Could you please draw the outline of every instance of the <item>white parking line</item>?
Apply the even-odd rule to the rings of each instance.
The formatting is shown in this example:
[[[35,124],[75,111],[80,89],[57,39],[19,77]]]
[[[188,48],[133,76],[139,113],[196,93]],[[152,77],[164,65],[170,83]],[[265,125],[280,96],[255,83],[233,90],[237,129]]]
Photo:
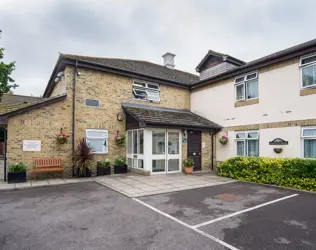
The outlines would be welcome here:
[[[219,221],[244,213],[260,208],[264,206],[266,206],[280,201],[294,197],[298,195],[299,194],[295,194],[291,195],[281,198],[268,202],[252,207],[224,216],[218,218],[205,222],[192,226],[190,226],[194,229],[198,229],[197,228],[211,224],[215,222]]]
[[[232,250],[239,250],[239,249],[217,238],[209,234],[208,234],[201,230],[196,228],[194,228],[186,223],[168,214],[163,212],[164,211],[159,210],[152,206],[136,198],[131,198],[134,200],[145,206],[158,213],[180,224],[202,235]]]

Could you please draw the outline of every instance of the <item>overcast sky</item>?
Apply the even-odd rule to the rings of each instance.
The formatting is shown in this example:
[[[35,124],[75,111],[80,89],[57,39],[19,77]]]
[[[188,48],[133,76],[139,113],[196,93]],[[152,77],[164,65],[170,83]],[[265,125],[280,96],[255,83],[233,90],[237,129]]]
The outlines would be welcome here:
[[[5,62],[16,61],[16,69],[13,76],[19,86],[13,93],[38,96],[42,94],[58,57],[58,52],[94,56],[98,56],[147,60],[158,64],[162,63],[161,55],[168,51],[176,54],[175,62],[176,68],[194,73],[196,66],[209,49],[228,54],[245,61],[249,61],[297,44],[316,38],[316,34],[314,26],[316,22],[316,1],[312,0],[297,1],[291,0],[270,0],[254,1],[193,0],[81,0],[0,0],[0,28],[3,32],[0,41],[0,46],[5,48]]]

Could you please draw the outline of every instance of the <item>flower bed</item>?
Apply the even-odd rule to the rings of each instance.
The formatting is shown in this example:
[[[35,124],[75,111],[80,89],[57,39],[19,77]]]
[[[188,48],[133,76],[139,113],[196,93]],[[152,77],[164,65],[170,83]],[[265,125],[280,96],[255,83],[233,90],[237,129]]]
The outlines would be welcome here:
[[[233,157],[219,164],[218,175],[225,177],[235,178],[235,179],[267,184],[271,184],[294,188],[305,190],[316,191],[316,160],[309,159],[289,158],[276,158],[254,157]]]

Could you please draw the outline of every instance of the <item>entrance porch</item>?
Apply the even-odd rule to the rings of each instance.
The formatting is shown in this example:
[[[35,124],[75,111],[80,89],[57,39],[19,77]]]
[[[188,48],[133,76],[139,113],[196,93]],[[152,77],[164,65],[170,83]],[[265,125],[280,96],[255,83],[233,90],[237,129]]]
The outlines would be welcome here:
[[[126,131],[127,141],[126,154],[128,167],[134,172],[150,175],[174,173],[178,173],[182,171],[182,160],[191,157],[194,161],[195,165],[194,170],[197,171],[204,169],[210,169],[214,158],[213,135],[221,129],[220,126],[188,110],[182,110],[127,103],[121,104],[125,112],[126,118]]]

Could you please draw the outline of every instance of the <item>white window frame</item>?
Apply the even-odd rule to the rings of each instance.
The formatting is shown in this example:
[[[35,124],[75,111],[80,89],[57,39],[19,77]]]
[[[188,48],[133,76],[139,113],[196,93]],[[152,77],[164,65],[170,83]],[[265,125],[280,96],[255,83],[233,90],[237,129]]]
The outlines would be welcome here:
[[[150,82],[147,82],[139,80],[133,80],[132,89],[134,97],[133,99],[138,100],[144,101],[148,101],[158,103],[160,102],[160,88],[159,84]],[[138,98],[136,96],[135,90],[138,90],[146,92],[147,96],[147,98],[144,99]],[[158,94],[158,98],[156,99],[155,99],[148,97],[151,92],[152,93],[155,92]],[[157,88],[151,88],[147,86],[149,85],[153,85],[159,87]],[[146,84],[145,85],[145,87],[137,84],[138,83]]]
[[[314,54],[310,54],[302,57],[300,59],[300,65],[299,63],[300,71],[300,77],[301,89],[315,88],[316,86],[316,84],[314,84],[307,86],[304,87],[303,84],[303,69],[311,66],[316,65],[316,60],[313,62],[308,63],[304,64],[302,64],[302,60],[312,57],[316,56],[315,52]]]
[[[257,83],[259,86],[258,76],[258,72],[256,71],[254,72],[248,73],[244,75],[236,77],[234,83],[235,81],[235,101],[243,101],[247,100],[258,99],[259,97],[259,87],[258,90],[258,96],[253,98],[247,98],[247,82],[250,81],[257,79]],[[244,98],[242,99],[237,99],[237,87],[243,85],[244,87]],[[253,74],[257,75],[254,78],[250,79],[247,80],[247,77]],[[239,82],[236,82],[237,79],[241,79],[239,78],[243,78],[243,81]]]
[[[126,133],[126,138],[127,144],[126,142],[127,161],[127,165],[128,163],[128,159],[131,158],[132,160],[132,166],[128,165],[128,166],[134,168],[145,170],[145,160],[144,156],[145,146],[145,130],[143,129],[136,129],[132,130],[127,130]],[[139,131],[142,131],[143,133],[143,153],[138,152],[140,148],[139,141],[140,138],[139,133],[140,135]],[[134,141],[133,133],[136,132],[137,134],[137,153],[134,153]],[[132,137],[131,152],[128,152],[128,148],[129,144],[128,133],[131,132],[132,134],[131,139]],[[138,160],[143,160],[143,168],[140,168],[138,165]]]
[[[90,140],[104,140],[106,143],[106,147],[104,144],[103,147],[103,151],[101,152],[94,151],[93,154],[108,154],[108,130],[102,129],[86,129],[86,137],[88,144]],[[99,132],[104,133],[105,131],[105,135],[103,136],[89,136],[88,132]]]
[[[252,140],[258,140],[260,144],[259,136],[260,134],[259,130],[250,130],[248,131],[237,131],[235,132],[236,148],[236,156],[237,154],[237,141],[244,141],[244,149],[245,155],[243,156],[248,156],[248,148],[247,141]],[[255,133],[253,132],[257,133],[257,137],[255,138],[248,138],[248,134],[251,133]],[[241,134],[239,133],[245,134],[245,137],[243,138],[237,138],[237,134]],[[260,149],[259,147],[259,151],[258,158],[260,155]]]
[[[305,145],[304,140],[307,139],[315,139],[316,141],[316,136],[304,136],[303,134],[304,130],[315,130],[316,128],[316,126],[313,126],[309,127],[302,127],[301,130],[301,142],[302,140],[301,146],[302,150],[301,154],[302,158],[305,158]],[[314,159],[316,158],[311,158]]]
[[[89,98],[85,98],[84,103],[86,107],[97,108],[101,107],[100,106],[100,100],[99,99]],[[93,100],[98,101],[98,106],[94,106],[88,105],[86,104],[86,100]]]

